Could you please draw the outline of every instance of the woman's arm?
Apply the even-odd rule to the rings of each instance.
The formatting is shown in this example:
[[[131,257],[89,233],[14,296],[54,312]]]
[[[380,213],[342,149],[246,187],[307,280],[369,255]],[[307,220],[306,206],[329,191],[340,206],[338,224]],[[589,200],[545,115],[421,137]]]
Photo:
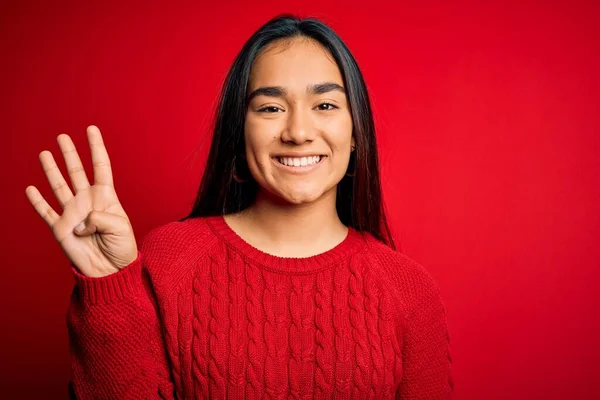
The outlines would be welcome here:
[[[433,287],[427,296],[418,302],[406,317],[402,351],[403,377],[396,398],[403,400],[421,399],[426,400],[450,399],[453,391],[453,386],[449,340],[445,308],[437,287]]]
[[[92,278],[84,276],[72,267],[76,283],[67,314],[67,323],[72,361],[72,387],[77,399],[102,398],[135,399],[149,399],[154,398],[175,399],[174,387],[162,337],[160,320],[155,297],[150,280],[142,264],[143,254],[139,251],[137,259],[118,272],[101,278]]]

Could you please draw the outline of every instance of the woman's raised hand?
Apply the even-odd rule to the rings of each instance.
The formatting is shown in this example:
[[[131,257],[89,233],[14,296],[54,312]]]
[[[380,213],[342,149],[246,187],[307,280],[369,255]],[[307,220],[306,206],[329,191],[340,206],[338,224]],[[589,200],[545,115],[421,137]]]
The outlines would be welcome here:
[[[54,211],[35,186],[27,186],[26,195],[35,209],[52,230],[55,237],[71,261],[83,275],[90,277],[101,277],[117,272],[137,258],[137,245],[130,221],[120,203],[114,188],[113,179],[109,157],[100,132],[96,126],[92,125],[87,128],[87,137],[91,151],[94,176],[94,184],[90,185],[78,154],[71,138],[65,134],[60,134],[57,138],[75,194],[71,190],[58,167],[50,151],[43,151],[38,155],[51,187],[63,210],[61,216]]]

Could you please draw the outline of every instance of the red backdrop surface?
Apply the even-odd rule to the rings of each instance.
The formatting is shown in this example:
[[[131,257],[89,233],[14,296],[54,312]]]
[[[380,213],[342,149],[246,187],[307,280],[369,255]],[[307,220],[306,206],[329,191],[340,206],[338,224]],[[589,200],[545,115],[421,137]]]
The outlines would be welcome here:
[[[64,168],[55,136],[63,132],[72,135],[92,178],[84,127],[95,123],[102,130],[113,166],[117,191],[133,222],[138,240],[154,227],[183,216],[190,208],[201,176],[210,139],[207,133],[220,85],[236,53],[250,34],[269,18],[284,11],[323,18],[344,38],[361,66],[371,94],[380,146],[384,192],[395,237],[406,254],[426,267],[438,281],[447,307],[457,399],[600,399],[600,348],[598,344],[600,203],[599,78],[600,65],[599,2],[413,2],[370,5],[336,1],[295,3],[226,1],[213,3],[181,1],[167,3],[41,2],[2,2],[0,9],[2,170],[2,277],[0,281],[1,398],[65,398],[69,364],[65,314],[73,283],[67,259],[49,230],[26,200],[25,187],[35,184],[59,211],[38,161],[39,152],[50,149]]]

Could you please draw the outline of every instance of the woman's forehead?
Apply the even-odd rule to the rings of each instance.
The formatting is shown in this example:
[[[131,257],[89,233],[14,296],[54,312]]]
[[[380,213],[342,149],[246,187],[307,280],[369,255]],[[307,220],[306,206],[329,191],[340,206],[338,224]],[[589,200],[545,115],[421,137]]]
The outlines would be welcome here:
[[[309,85],[324,82],[334,82],[342,85],[342,78],[339,68],[330,53],[318,42],[304,38],[297,38],[292,40],[278,41],[266,48],[255,60],[251,69],[249,80],[249,89],[252,90],[258,87],[269,86],[278,86],[285,87],[291,91],[298,89],[303,91]]]

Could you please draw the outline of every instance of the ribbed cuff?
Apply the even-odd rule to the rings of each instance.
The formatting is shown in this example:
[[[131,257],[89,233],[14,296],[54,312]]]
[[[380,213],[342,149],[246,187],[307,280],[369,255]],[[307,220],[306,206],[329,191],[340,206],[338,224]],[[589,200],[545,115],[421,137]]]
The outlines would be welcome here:
[[[142,255],[138,249],[137,258],[128,265],[117,272],[103,277],[88,277],[82,274],[71,264],[71,269],[82,300],[94,304],[109,303],[119,299],[131,298],[143,288],[142,277],[141,273],[142,269]]]

